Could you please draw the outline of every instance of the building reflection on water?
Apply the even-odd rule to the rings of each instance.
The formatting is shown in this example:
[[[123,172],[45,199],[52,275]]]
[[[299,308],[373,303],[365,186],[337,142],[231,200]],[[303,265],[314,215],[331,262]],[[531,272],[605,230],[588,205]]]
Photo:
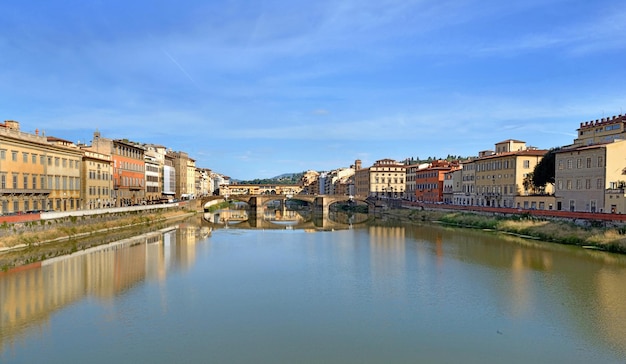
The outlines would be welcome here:
[[[30,329],[45,327],[53,314],[71,304],[89,297],[96,297],[102,300],[108,300],[128,290],[140,282],[147,280],[163,281],[169,272],[180,270],[184,270],[192,266],[196,259],[196,244],[208,236],[208,229],[182,224],[167,229],[114,243],[95,247],[69,255],[43,261],[40,267],[0,274],[0,350]]]
[[[482,266],[491,272],[481,277],[481,284],[490,294],[483,299],[496,299],[502,310],[522,321],[530,315],[541,315],[571,323],[582,333],[597,343],[610,343],[611,348],[626,353],[626,293],[624,286],[626,280],[626,256],[531,240],[499,234],[486,234],[482,231],[435,228],[412,227],[407,229],[407,236],[426,242],[438,257],[443,256]]]
[[[623,287],[626,280],[626,256],[622,256],[486,233],[478,231],[426,226],[387,224],[387,226],[365,225],[354,235],[343,235],[345,239],[331,245],[343,264],[351,266],[350,271],[365,275],[373,290],[398,299],[419,295],[435,297],[442,286],[459,287],[449,284],[449,280],[456,280],[471,287],[480,297],[471,299],[494,301],[499,310],[522,321],[531,315],[548,315],[577,330],[599,345],[609,345],[626,353],[626,293]],[[45,261],[41,267],[12,273],[0,274],[0,351],[30,329],[45,328],[52,314],[89,296],[108,301],[143,281],[164,281],[169,273],[190,268],[196,261],[198,242],[208,243],[209,226],[203,223],[183,224],[171,229]],[[449,261],[459,261],[480,267],[479,273],[473,277],[458,276]],[[309,254],[325,254],[324,244],[317,244]],[[367,235],[365,244],[355,238]],[[363,249],[366,259],[360,260]]]

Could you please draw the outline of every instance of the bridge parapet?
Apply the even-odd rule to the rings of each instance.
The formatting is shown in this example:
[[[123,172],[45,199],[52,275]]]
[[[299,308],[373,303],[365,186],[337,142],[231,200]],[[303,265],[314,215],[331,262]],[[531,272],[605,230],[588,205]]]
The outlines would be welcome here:
[[[345,195],[307,195],[303,194],[291,195],[274,195],[263,194],[259,195],[244,195],[222,196],[215,196],[207,197],[202,199],[202,206],[205,206],[209,201],[217,199],[239,201],[247,203],[252,209],[261,210],[263,205],[270,201],[280,200],[285,201],[290,199],[304,201],[309,203],[316,207],[320,208],[327,213],[329,206],[337,202],[352,201],[361,202],[366,204],[369,206],[373,206],[372,202],[363,198]]]

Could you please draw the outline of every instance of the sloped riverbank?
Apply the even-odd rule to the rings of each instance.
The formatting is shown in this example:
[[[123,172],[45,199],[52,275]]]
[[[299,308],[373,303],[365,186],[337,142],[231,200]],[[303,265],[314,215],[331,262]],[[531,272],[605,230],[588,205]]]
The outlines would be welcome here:
[[[621,254],[626,254],[626,228],[595,226],[591,223],[584,226],[570,222],[555,220],[533,218],[522,215],[515,217],[490,216],[473,213],[430,210],[391,209],[384,212],[387,216],[408,221],[439,223],[460,227],[480,229],[503,233],[512,234],[525,238],[562,244],[574,245],[592,249],[598,249]]]

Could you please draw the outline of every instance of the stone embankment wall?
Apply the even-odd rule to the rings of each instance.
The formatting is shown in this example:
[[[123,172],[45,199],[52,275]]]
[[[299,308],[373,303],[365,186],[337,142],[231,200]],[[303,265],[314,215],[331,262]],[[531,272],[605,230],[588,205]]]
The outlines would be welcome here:
[[[157,214],[186,209],[196,210],[195,204],[188,202],[181,203],[141,206],[136,206],[120,208],[114,208],[65,212],[47,212],[38,214],[39,219],[29,219],[25,221],[15,222],[9,222],[5,221],[0,224],[0,239],[16,234],[42,232],[52,228],[66,228],[77,227],[109,222],[128,217]]]

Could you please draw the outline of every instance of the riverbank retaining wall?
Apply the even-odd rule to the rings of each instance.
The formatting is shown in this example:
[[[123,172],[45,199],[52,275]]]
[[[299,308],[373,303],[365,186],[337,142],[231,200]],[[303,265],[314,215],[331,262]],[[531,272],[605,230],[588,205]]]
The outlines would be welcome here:
[[[191,205],[187,202],[180,202],[180,203],[153,205],[87,210],[83,210],[62,212],[45,212],[38,214],[30,214],[22,216],[11,216],[12,219],[0,221],[0,239],[16,234],[31,232],[41,232],[51,228],[67,228],[84,226],[92,224],[102,223],[116,220],[121,218],[154,214],[191,208],[194,212],[196,207]]]

